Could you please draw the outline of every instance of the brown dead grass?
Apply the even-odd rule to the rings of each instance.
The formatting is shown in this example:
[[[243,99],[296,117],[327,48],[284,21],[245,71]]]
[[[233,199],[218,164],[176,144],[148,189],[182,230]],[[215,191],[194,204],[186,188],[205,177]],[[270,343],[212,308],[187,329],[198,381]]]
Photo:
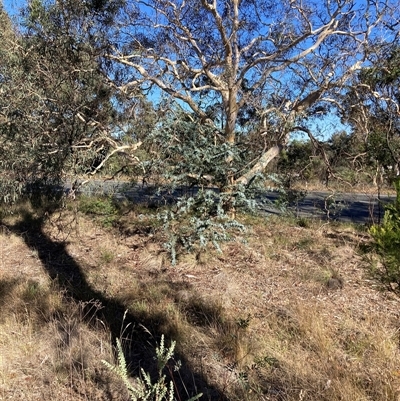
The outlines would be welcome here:
[[[392,185],[386,183],[379,188],[371,184],[371,180],[354,184],[337,179],[332,179],[327,185],[319,180],[304,181],[300,180],[293,180],[291,184],[291,189],[302,191],[317,191],[339,193],[358,193],[368,195],[377,196],[378,192],[385,195],[395,195],[396,193]],[[267,185],[271,187],[277,186],[276,184],[267,181]]]
[[[0,399],[5,400],[123,400],[127,398],[123,386],[113,379],[105,367],[100,363],[101,359],[112,361],[113,357],[109,334],[100,323],[95,326],[85,323],[84,315],[88,305],[77,303],[65,297],[60,289],[50,284],[41,284],[28,278],[9,279],[7,282],[3,276],[1,293],[2,313],[0,323]],[[98,307],[95,302],[89,308]]]
[[[195,375],[203,378],[210,391],[205,399],[254,400],[400,401],[399,299],[386,292],[382,292],[366,274],[366,262],[358,251],[359,245],[369,241],[368,234],[349,226],[310,222],[307,228],[297,226],[295,222],[277,218],[268,219],[246,218],[249,229],[245,236],[246,244],[239,240],[226,244],[221,255],[211,249],[205,256],[182,255],[177,266],[171,266],[162,246],[162,239],[144,228],[143,218],[133,211],[123,217],[123,231],[103,228],[91,218],[64,210],[47,221],[43,232],[55,242],[65,241],[65,250],[79,265],[89,286],[105,297],[121,304],[156,337],[163,333],[178,341],[178,354],[186,360],[188,370],[182,372],[182,378],[193,395]],[[0,399],[49,400],[126,400],[126,394],[118,381],[104,369],[100,359],[112,360],[112,339],[107,323],[86,317],[88,305],[79,299],[73,299],[49,277],[37,252],[25,244],[23,235],[12,232],[10,228],[2,227],[0,235]],[[89,309],[101,307],[94,299]],[[332,279],[339,285],[330,285]]]

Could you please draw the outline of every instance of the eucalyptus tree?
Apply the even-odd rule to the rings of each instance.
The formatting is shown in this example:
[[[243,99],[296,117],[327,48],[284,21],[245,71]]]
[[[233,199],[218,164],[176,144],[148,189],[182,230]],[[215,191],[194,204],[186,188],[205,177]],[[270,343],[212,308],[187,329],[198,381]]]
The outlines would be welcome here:
[[[364,159],[365,167],[375,167],[374,181],[377,185],[382,178],[382,173],[388,174],[392,178],[400,174],[400,69],[400,61],[399,22],[390,28],[396,30],[392,40],[376,43],[376,54],[370,58],[370,64],[361,70],[354,78],[353,84],[346,93],[341,109],[343,118],[353,128],[353,135],[361,145],[360,158]]]
[[[25,179],[29,176],[34,168],[32,155],[35,150],[36,128],[40,118],[35,112],[37,108],[37,99],[35,95],[36,89],[32,83],[30,75],[25,73],[24,69],[22,45],[9,17],[0,5],[0,138],[0,188],[1,200],[12,201],[20,194],[23,188]]]
[[[307,123],[314,117],[322,115],[339,105],[337,96],[368,59],[371,39],[385,33],[387,24],[391,24],[398,6],[395,1],[347,0],[322,1],[306,0],[150,0],[132,1],[126,0],[118,21],[118,40],[108,48],[106,58],[120,68],[111,77],[120,90],[127,93],[140,85],[155,89],[152,95],[175,100],[183,109],[195,115],[201,123],[210,127],[208,135],[212,144],[217,132],[220,141],[233,149],[244,143],[254,150],[238,170],[231,170],[232,157],[226,156],[226,186],[248,185],[257,174],[263,171],[289,141],[294,132],[302,130],[313,138],[312,125]]]
[[[6,200],[12,200],[35,184],[42,186],[48,183],[53,185],[69,175],[98,172],[113,155],[122,153],[130,159],[135,159],[134,152],[140,145],[139,141],[122,140],[121,130],[125,129],[120,107],[121,97],[116,97],[116,90],[109,82],[101,71],[99,57],[104,42],[101,37],[103,30],[113,19],[114,9],[104,6],[100,13],[100,5],[92,5],[88,19],[88,10],[79,1],[59,2],[45,4],[39,0],[31,2],[21,17],[19,27],[13,25],[7,15],[2,11],[2,24],[7,28],[0,31],[1,72],[0,147],[2,151],[1,170],[1,181],[4,186],[2,193]]]

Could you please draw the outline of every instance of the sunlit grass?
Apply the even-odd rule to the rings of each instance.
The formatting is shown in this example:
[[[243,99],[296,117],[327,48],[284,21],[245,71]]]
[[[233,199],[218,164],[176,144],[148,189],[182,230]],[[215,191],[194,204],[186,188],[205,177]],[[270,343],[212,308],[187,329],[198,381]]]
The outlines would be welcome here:
[[[27,247],[22,237],[7,229],[0,233],[0,307],[0,399],[16,399],[23,391],[28,401],[42,399],[90,400],[101,399],[125,400],[125,388],[99,361],[104,359],[115,363],[110,325],[120,326],[120,337],[135,376],[139,366],[153,364],[149,351],[163,334],[169,340],[176,340],[176,358],[185,360],[185,368],[181,373],[190,394],[195,394],[200,376],[217,400],[217,394],[233,401],[270,399],[324,401],[384,400],[397,401],[400,394],[399,337],[397,319],[399,300],[387,293],[377,292],[365,269],[365,260],[356,252],[368,239],[365,231],[349,225],[328,224],[312,220],[300,224],[289,218],[242,216],[248,228],[239,241],[224,244],[222,254],[212,251],[201,256],[186,254],[181,256],[176,266],[171,266],[162,245],[162,237],[153,230],[152,221],[133,211],[123,215],[123,231],[116,225],[111,229],[79,212],[67,210],[47,221],[43,230],[54,242],[66,240],[66,252],[73,257],[82,272],[82,278],[99,297],[118,304],[135,322],[126,322],[117,314],[101,319],[103,306],[95,299],[84,302],[73,298],[54,280],[50,280],[43,264],[43,253]],[[342,280],[342,286],[329,286],[331,279]],[[15,215],[10,221],[10,228],[17,219]],[[129,234],[124,230],[131,225]]]

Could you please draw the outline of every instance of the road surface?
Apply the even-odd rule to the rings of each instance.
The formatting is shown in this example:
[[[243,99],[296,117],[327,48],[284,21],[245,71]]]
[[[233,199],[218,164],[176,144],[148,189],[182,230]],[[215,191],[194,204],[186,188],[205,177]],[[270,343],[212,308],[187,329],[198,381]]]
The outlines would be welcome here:
[[[335,220],[345,222],[351,222],[359,224],[379,223],[383,219],[384,209],[383,205],[388,202],[393,201],[396,197],[386,195],[354,193],[337,193],[325,191],[309,191],[304,198],[288,204],[286,209],[278,207],[280,196],[279,192],[267,191],[257,195],[257,201],[260,211],[271,214],[291,213],[298,217],[309,217]],[[99,194],[112,194],[115,198],[120,200],[124,199],[137,203],[146,203],[160,205],[171,203],[178,197],[190,193],[185,189],[169,192],[165,191],[159,194],[155,193],[154,188],[150,186],[144,186],[113,181],[93,181],[82,186],[82,192],[88,195]],[[196,191],[191,189],[192,194]],[[68,183],[66,187],[68,192]]]
[[[378,223],[382,220],[384,212],[384,204],[394,200],[395,196],[373,194],[351,193],[340,193],[317,191],[312,191],[307,193],[305,197],[297,202],[292,202],[287,209],[296,216],[301,217],[310,217],[335,220],[345,222],[350,222],[360,224]],[[275,201],[280,198],[278,193],[266,193],[266,198],[272,201]],[[281,212],[274,207],[267,205],[261,208],[266,212],[275,213]]]

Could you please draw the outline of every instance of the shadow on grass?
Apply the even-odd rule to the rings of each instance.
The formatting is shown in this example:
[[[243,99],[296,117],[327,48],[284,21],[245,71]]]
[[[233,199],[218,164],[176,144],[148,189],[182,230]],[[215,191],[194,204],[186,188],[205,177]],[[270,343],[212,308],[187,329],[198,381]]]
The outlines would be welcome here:
[[[156,371],[154,356],[154,348],[163,333],[169,339],[173,333],[164,331],[168,326],[168,317],[160,313],[156,315],[148,316],[125,311],[128,309],[121,303],[94,289],[87,281],[80,265],[67,251],[65,243],[53,241],[43,230],[44,220],[25,213],[24,219],[14,225],[6,226],[9,230],[22,237],[27,245],[36,252],[44,268],[51,279],[57,282],[59,288],[75,301],[87,305],[88,310],[82,314],[88,324],[100,319],[109,329],[113,339],[120,338],[122,334],[130,339],[124,347],[125,357],[134,374],[138,374],[140,367],[152,373]],[[218,391],[215,387],[208,385],[207,381],[202,375],[192,372],[184,356],[177,354],[176,359],[181,361],[182,365],[180,372],[182,377],[191,381],[182,383],[188,390],[190,397],[201,392],[204,400],[226,400],[225,396]],[[175,382],[178,387],[177,394],[185,394],[184,388],[179,388],[179,376]],[[92,308],[93,301],[101,303],[102,308]],[[145,326],[149,331],[143,329]],[[163,332],[159,329],[163,327]],[[126,333],[129,328],[130,333]],[[187,397],[182,396],[182,400]]]
[[[6,301],[6,297],[13,291],[14,287],[18,285],[18,280],[16,279],[1,279],[0,282],[0,309],[4,305]]]

